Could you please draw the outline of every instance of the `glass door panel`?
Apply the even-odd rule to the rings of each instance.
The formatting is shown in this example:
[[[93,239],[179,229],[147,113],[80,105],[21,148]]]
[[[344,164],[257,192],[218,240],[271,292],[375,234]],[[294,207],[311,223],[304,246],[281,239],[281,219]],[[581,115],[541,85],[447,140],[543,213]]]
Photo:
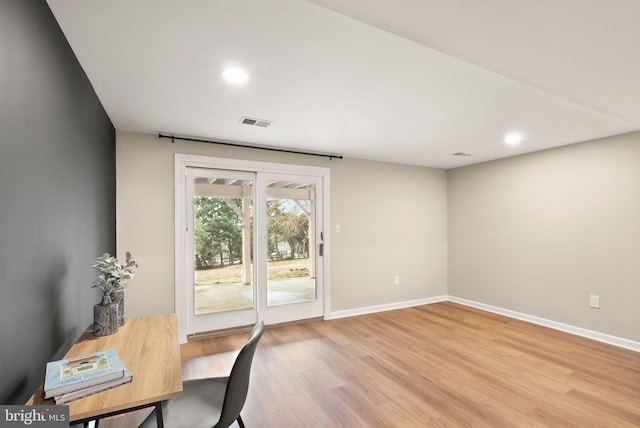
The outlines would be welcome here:
[[[323,244],[319,225],[322,225],[322,181],[320,177],[269,173],[258,173],[256,187],[263,190],[256,193],[256,205],[260,214],[258,223],[259,237],[258,243],[259,251],[257,279],[258,283],[258,314],[268,324],[280,323],[323,316],[322,255],[319,250]]]
[[[268,183],[266,188],[268,252],[267,257],[267,307],[313,301],[316,301],[315,218],[315,184],[311,182],[272,181]]]
[[[189,172],[189,188],[192,202],[190,208],[191,243],[193,280],[191,286],[190,307],[190,320],[196,331],[205,331],[212,330],[211,326],[221,326],[228,327],[247,324],[253,321],[256,304],[253,269],[253,210],[253,194],[256,174],[232,171],[191,168]]]

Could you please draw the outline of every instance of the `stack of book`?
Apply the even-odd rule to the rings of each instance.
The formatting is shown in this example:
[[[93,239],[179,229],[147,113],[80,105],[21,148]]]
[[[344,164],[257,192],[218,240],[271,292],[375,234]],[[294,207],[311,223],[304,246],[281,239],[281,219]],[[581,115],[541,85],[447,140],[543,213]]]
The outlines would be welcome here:
[[[44,398],[54,398],[57,404],[62,404],[132,381],[132,375],[123,365],[115,349],[102,351],[47,363],[44,387]]]

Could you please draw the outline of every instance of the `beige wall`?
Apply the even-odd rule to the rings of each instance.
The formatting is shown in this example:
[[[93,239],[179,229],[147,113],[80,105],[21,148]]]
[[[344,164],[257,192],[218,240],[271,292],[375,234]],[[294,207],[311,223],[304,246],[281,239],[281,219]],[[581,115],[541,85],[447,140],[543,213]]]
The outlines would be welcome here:
[[[117,132],[117,248],[119,257],[130,250],[141,264],[136,277],[130,281],[127,297],[127,315],[133,317],[174,311],[174,154],[179,153],[328,167],[331,171],[331,309],[337,311],[445,295],[447,288],[447,255],[446,172],[442,170],[349,159],[337,160],[177,141],[173,143],[153,135]],[[400,286],[393,286],[394,275],[400,276]],[[335,234],[335,224],[340,224],[342,232]]]
[[[180,153],[328,167],[331,171],[331,279],[332,311],[356,309],[448,294],[636,341],[640,340],[640,217],[640,132],[447,171],[352,159],[336,160],[232,148],[199,143],[171,142],[152,135],[117,132],[117,231],[118,255],[131,250],[142,264],[128,291],[128,316],[137,316],[174,311],[174,153]],[[601,296],[601,310],[588,307],[590,293]],[[393,276],[400,275],[401,285],[393,286]],[[335,234],[335,224],[340,224],[342,232]]]
[[[449,295],[460,297],[636,341],[640,339],[640,132],[624,135],[448,171]],[[589,309],[589,294],[601,296],[601,309]]]
[[[447,294],[447,255],[446,172],[441,170],[386,163],[353,160],[342,162],[331,170],[331,211],[332,227],[339,223],[342,233],[332,232],[332,310],[339,310],[378,305],[443,295]],[[400,276],[400,285],[393,286],[394,275]]]

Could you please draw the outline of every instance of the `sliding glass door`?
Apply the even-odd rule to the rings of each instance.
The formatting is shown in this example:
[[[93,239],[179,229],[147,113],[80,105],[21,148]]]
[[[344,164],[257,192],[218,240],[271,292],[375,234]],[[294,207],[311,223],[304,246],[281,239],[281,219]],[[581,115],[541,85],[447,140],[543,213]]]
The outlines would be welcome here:
[[[184,298],[186,313],[187,335],[254,324],[259,318],[270,324],[323,316],[323,297],[323,252],[322,231],[323,205],[322,178],[318,176],[210,168],[188,167],[186,171],[185,277]]]

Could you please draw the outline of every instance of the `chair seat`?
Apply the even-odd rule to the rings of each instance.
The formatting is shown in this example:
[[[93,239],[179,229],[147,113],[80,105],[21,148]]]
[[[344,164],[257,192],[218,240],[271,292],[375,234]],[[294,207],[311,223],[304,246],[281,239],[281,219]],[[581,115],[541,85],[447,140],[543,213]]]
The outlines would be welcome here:
[[[168,428],[212,428],[219,420],[229,377],[222,378],[211,378],[187,380],[183,382],[183,393],[162,403],[164,426]],[[147,428],[156,427],[156,415],[153,411],[140,427]]]

